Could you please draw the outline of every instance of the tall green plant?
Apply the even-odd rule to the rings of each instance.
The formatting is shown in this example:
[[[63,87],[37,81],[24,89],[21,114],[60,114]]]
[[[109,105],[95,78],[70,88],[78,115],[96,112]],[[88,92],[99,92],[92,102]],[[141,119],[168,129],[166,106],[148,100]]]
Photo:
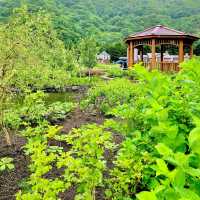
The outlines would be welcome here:
[[[90,37],[92,38],[86,38],[81,40],[79,47],[80,47],[80,64],[83,66],[88,68],[89,70],[89,77],[90,75],[90,70],[94,67],[95,67],[97,59],[96,58],[98,51],[97,44],[94,38]]]
[[[200,115],[199,108],[200,103],[198,98],[200,86],[199,81],[199,75],[198,60],[192,60],[184,65],[182,70],[176,77],[164,74],[157,71],[149,72],[139,65],[135,69],[138,81],[136,83],[138,90],[135,90],[135,96],[134,101],[124,104],[116,106],[110,113],[117,117],[117,121],[108,121],[107,125],[114,130],[125,134],[128,141],[130,141],[127,147],[123,144],[119,152],[116,157],[115,166],[110,172],[111,178],[108,182],[112,185],[107,193],[108,197],[116,200],[120,195],[122,200],[125,197],[129,199],[136,198],[139,200],[151,199],[156,200],[179,200],[186,199],[191,200],[200,198],[199,190],[200,180],[199,133],[199,119]],[[128,148],[132,148],[132,153],[130,157]],[[134,178],[137,174],[141,175],[138,180]],[[134,161],[135,157],[138,160]],[[125,146],[127,150],[124,150]]]

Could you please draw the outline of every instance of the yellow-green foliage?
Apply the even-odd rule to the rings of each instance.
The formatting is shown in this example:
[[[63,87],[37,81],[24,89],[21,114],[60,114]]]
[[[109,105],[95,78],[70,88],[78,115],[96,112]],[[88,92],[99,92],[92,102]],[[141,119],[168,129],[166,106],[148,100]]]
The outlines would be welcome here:
[[[134,84],[130,83],[132,82],[124,78],[120,79],[117,79],[102,83],[93,88],[91,88],[88,92],[87,99],[81,103],[83,106],[92,105],[96,106],[96,107],[100,108],[101,111],[105,113],[107,112],[114,107],[134,100],[135,92],[136,88]]]
[[[200,113],[199,108],[200,104],[199,99],[199,91],[200,87],[199,76],[199,60],[194,60],[184,64],[182,71],[174,77],[157,71],[149,72],[142,67],[138,66],[135,69],[138,81],[136,85],[138,89],[135,94],[135,98],[133,102],[127,103],[114,108],[111,112],[114,116],[122,120],[117,122],[111,121],[107,125],[115,130],[119,130],[126,135],[126,139],[122,144],[122,149],[119,151],[115,161],[116,165],[111,171],[111,179],[108,180],[110,188],[107,192],[108,196],[114,199],[132,198],[136,196],[138,200],[146,200],[147,198],[155,200],[163,200],[167,199],[172,200],[189,199],[187,200],[200,199],[200,164],[199,131]],[[131,159],[129,152],[131,148],[133,154]]]
[[[176,75],[170,75],[155,71],[149,72],[141,66],[135,66],[135,75],[138,82],[132,82],[126,79],[118,79],[98,85],[90,90],[88,98],[85,105],[95,105],[107,114],[114,116],[112,120],[108,120],[102,125],[87,125],[77,129],[73,129],[69,134],[63,134],[59,133],[60,127],[50,127],[46,121],[40,121],[39,126],[28,128],[22,132],[28,141],[25,147],[25,152],[31,157],[30,168],[31,174],[25,186],[17,195],[17,200],[36,199],[59,199],[59,194],[75,186],[76,190],[75,200],[94,200],[98,188],[105,193],[105,198],[116,200],[144,200],[148,199],[155,200],[200,200],[200,194],[200,108],[199,94],[200,88],[200,69],[198,60],[192,60],[184,65],[182,70]],[[61,175],[49,180],[46,175],[55,170],[61,169]],[[64,143],[67,148],[56,146],[51,146],[49,143],[51,140]],[[114,146],[114,141],[115,136],[119,137],[120,133],[123,141]],[[106,160],[109,160],[110,165],[106,165]]]

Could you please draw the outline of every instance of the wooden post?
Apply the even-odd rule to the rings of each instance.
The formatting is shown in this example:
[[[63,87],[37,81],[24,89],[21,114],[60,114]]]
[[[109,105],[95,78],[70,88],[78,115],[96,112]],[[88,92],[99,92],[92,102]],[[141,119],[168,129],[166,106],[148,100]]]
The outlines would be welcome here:
[[[143,55],[144,51],[143,46],[141,46],[140,53],[140,61],[143,62]]]
[[[130,57],[129,53],[130,51],[130,46],[128,42],[127,53],[127,63],[129,67]]]
[[[132,64],[131,66],[132,68],[135,63],[135,49],[133,45],[132,47]]]
[[[156,46],[155,39],[152,39],[152,64],[151,62],[152,66],[151,64],[151,69],[156,68]]]
[[[164,58],[164,54],[163,56],[164,51],[164,47],[165,46],[161,45],[161,62],[163,62]]]
[[[193,45],[191,43],[190,48],[190,59],[192,59],[193,55]]]
[[[163,65],[165,64],[163,64],[164,58],[164,54],[163,56],[164,51],[164,47],[161,43],[161,58],[160,65],[161,71],[164,71]]]
[[[179,64],[183,62],[184,60],[184,45],[183,40],[180,40],[179,43]]]
[[[128,46],[128,66],[130,69],[133,65],[133,44],[131,40]]]

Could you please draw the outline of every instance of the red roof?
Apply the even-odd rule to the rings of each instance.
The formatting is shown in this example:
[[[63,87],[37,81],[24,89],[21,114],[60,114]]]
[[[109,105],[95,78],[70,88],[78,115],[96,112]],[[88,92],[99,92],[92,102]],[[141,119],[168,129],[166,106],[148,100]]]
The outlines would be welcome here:
[[[147,29],[142,32],[139,32],[128,36],[127,40],[136,38],[155,37],[153,36],[158,37],[172,37],[170,36],[179,37],[190,37],[194,39],[195,40],[199,39],[199,38],[191,34],[187,34],[187,33],[175,30],[162,25],[158,25]]]

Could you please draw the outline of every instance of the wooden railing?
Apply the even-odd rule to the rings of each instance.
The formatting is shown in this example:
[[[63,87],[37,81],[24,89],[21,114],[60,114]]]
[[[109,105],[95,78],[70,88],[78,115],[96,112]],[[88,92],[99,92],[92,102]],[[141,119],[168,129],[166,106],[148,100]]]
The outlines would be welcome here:
[[[151,62],[144,62],[143,64],[145,68],[149,69],[149,70],[153,69],[157,69],[161,71],[168,72],[178,72],[180,70],[179,65],[179,63],[177,62],[156,62],[156,65],[154,66],[153,67]]]

